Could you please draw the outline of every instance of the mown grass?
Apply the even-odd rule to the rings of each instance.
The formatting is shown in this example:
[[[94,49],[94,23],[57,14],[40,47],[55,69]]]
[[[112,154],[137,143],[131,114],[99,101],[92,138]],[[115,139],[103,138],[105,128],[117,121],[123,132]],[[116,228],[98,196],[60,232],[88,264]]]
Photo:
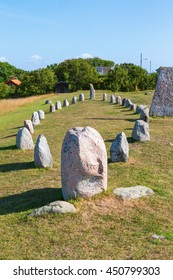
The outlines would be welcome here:
[[[173,118],[151,118],[150,126],[151,141],[146,143],[132,142],[131,134],[134,123],[139,117],[127,108],[102,101],[102,92],[97,92],[97,99],[93,101],[89,100],[89,93],[85,92],[86,100],[53,113],[49,113],[49,105],[44,105],[45,99],[50,98],[53,102],[67,98],[70,102],[74,94],[78,97],[80,92],[72,94],[38,96],[32,100],[19,102],[13,110],[5,108],[1,113],[0,122],[0,234],[0,259],[7,259],[173,259],[173,146],[169,145],[173,142]],[[61,187],[60,160],[62,142],[68,129],[78,126],[88,126],[93,127],[100,132],[105,142],[108,156],[108,188],[106,192],[86,200],[80,199],[74,202],[78,212],[74,214],[63,215],[59,214],[36,218],[27,216],[34,209],[56,200],[62,200]],[[46,119],[42,121],[40,126],[35,127],[33,138],[35,143],[39,134],[44,134],[47,138],[53,157],[53,169],[40,169],[34,168],[33,151],[22,151],[16,148],[15,143],[17,131],[22,126],[25,119],[30,119],[32,112],[43,108],[46,114]],[[137,200],[124,202],[119,200],[112,195],[113,188],[134,186],[139,184],[152,188],[155,192],[154,196]],[[128,163],[111,163],[109,159],[110,155],[109,151],[112,142],[120,131],[125,131],[130,147],[130,157]],[[130,97],[133,102],[150,106],[152,96],[142,93],[120,93],[121,97]],[[165,240],[155,240],[150,237],[154,234],[165,235]]]

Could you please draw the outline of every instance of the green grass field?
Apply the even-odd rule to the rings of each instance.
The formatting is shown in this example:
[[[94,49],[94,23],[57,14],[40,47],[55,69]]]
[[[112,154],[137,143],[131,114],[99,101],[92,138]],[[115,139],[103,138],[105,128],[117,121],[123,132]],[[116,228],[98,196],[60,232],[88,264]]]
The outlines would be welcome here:
[[[50,99],[54,102],[58,100],[62,101],[66,98],[70,101],[74,95],[78,97],[80,92],[72,94],[47,95],[24,104],[12,110],[1,110],[0,123],[0,259],[6,259],[93,259],[173,259],[173,146],[169,143],[173,143],[173,117],[151,118],[150,123],[150,129],[151,141],[146,143],[132,142],[131,134],[134,123],[139,117],[127,108],[101,101],[103,92],[98,92],[94,101],[89,100],[89,92],[84,92],[86,100],[62,109],[53,113],[49,113],[49,105],[45,105],[45,99]],[[35,218],[28,216],[34,209],[56,200],[62,200],[61,187],[60,160],[62,142],[68,129],[77,126],[90,126],[96,129],[102,135],[107,149],[108,159],[108,188],[106,192],[86,200],[82,199],[73,202],[78,210],[76,214],[63,215],[59,214]],[[33,150],[23,151],[16,148],[15,144],[17,131],[23,124],[24,120],[30,119],[33,111],[38,111],[40,108],[46,112],[46,119],[42,121],[40,126],[35,127],[33,138],[35,144],[39,134],[45,135],[49,144],[53,159],[53,169],[40,169],[34,168]],[[139,184],[152,188],[155,192],[154,196],[126,202],[118,200],[112,193],[113,188],[134,186]],[[128,163],[110,163],[110,147],[117,134],[124,131],[128,139],[130,148],[130,156]],[[152,95],[146,95],[142,93],[120,93],[120,97],[129,97],[134,103],[145,104],[149,107],[151,103]],[[152,234],[163,235],[167,238],[163,240],[151,239]]]

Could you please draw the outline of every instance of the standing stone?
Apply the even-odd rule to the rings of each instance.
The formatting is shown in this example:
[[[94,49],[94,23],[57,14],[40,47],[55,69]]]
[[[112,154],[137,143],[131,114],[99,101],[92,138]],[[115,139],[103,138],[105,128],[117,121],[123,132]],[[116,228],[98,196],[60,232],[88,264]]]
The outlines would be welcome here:
[[[43,135],[39,135],[38,137],[34,151],[34,163],[36,167],[45,168],[51,168],[52,166],[52,157],[47,141],[45,136]]]
[[[52,102],[52,104],[50,104],[50,111],[51,113],[57,111],[55,110],[55,106]]]
[[[45,104],[51,104],[53,102],[51,100],[47,100],[46,99]]]
[[[41,120],[45,119],[45,114],[43,110],[39,110],[38,113],[40,121]]]
[[[92,84],[90,84],[90,99],[94,100],[95,98],[95,90]]]
[[[31,120],[33,125],[35,126],[40,124],[40,121],[39,117],[38,112],[34,112],[33,111]]]
[[[19,149],[26,150],[34,149],[34,145],[32,137],[29,131],[26,127],[24,127],[19,129],[16,137],[16,145]]]
[[[126,103],[127,98],[123,98],[122,101],[122,106],[125,106],[125,101]]]
[[[149,109],[148,108],[144,108],[143,110],[142,108],[140,115],[140,119],[148,123],[149,123]]]
[[[173,116],[173,67],[160,67],[157,81],[156,86],[156,90],[155,90],[150,109],[149,115],[152,116]]]
[[[76,96],[73,96],[72,100],[72,104],[76,104],[77,103],[77,99]]]
[[[136,104],[133,104],[133,102],[130,106],[130,110],[137,112],[136,111]]]
[[[34,130],[33,125],[31,120],[25,120],[24,123],[24,127],[26,127],[32,135],[34,132]]]
[[[113,142],[110,149],[110,153],[111,161],[114,162],[126,162],[128,161],[129,153],[129,144],[128,144],[126,136],[124,132],[123,132],[119,134],[118,134],[114,141]]]
[[[103,101],[107,101],[107,93],[103,93]]]
[[[84,101],[85,99],[84,94],[82,92],[79,96],[79,101]]]
[[[124,105],[124,106],[128,108],[128,106],[129,108],[132,103],[130,99],[126,99]]]
[[[120,96],[117,96],[116,99],[116,104],[122,105],[122,100]]]
[[[57,110],[62,109],[62,106],[60,101],[56,101],[55,106],[56,111]]]
[[[146,108],[146,105],[138,105],[136,108],[136,114],[140,114],[143,109]]]
[[[111,95],[110,99],[110,103],[113,104],[115,103],[115,96],[113,95]]]
[[[70,199],[74,199],[78,197],[88,198],[103,191],[107,189],[107,157],[106,148],[103,140],[100,134],[94,129],[90,127],[77,127],[68,131],[66,135],[62,146],[61,157],[61,167],[62,189],[62,193],[65,200]]]
[[[148,141],[150,140],[149,127],[148,123],[144,122],[146,121],[141,120],[137,120],[135,123],[132,133],[132,137],[134,140],[141,141]]]
[[[66,98],[63,102],[63,107],[65,107],[69,106],[69,103],[67,99]]]

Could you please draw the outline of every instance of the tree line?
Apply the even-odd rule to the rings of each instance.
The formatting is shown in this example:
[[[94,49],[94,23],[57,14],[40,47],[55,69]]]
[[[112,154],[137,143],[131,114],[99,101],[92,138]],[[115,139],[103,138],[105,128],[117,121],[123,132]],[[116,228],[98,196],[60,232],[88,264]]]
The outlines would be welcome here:
[[[130,63],[116,64],[112,61],[96,57],[94,58],[82,59],[82,58],[66,60],[59,64],[54,64],[47,66],[48,67],[32,71],[24,71],[13,66],[6,62],[0,62],[0,98],[23,97],[40,94],[54,92],[55,83],[61,81],[69,82],[69,90],[72,91],[89,89],[90,82],[93,84],[95,89],[117,91],[136,91],[154,89],[156,84],[157,72],[153,73],[149,73],[144,69],[139,66]],[[13,76],[20,80],[21,84],[17,87],[13,86],[9,86],[5,83]],[[97,72],[96,67],[110,67],[110,72],[106,75],[101,75]]]

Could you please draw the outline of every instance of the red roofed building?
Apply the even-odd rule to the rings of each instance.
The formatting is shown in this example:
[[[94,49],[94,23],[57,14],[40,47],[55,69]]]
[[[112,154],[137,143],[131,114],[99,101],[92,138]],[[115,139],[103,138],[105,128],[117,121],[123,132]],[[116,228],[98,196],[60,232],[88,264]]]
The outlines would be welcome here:
[[[21,81],[14,77],[11,77],[9,81],[6,82],[7,85],[11,86],[15,85],[13,86],[19,86],[21,83]]]

